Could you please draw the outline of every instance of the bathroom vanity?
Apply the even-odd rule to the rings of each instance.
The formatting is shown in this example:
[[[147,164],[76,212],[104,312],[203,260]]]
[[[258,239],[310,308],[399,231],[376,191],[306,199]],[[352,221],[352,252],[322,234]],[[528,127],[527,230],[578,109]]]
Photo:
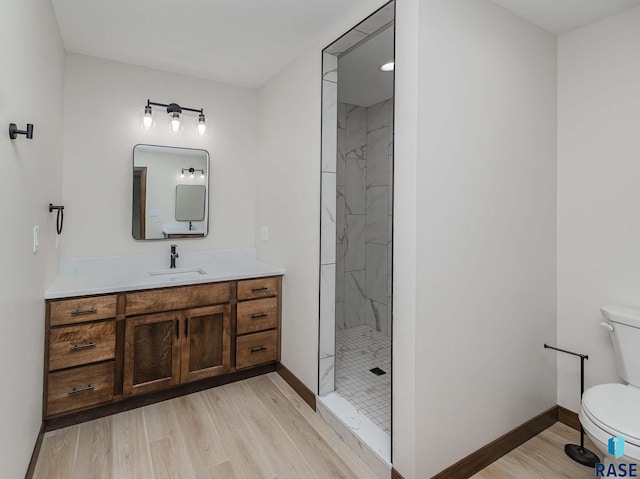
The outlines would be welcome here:
[[[98,273],[96,266],[76,265],[75,274],[62,274],[47,292],[46,308],[43,419],[51,419],[172,389],[201,381],[202,388],[209,387],[205,382],[211,378],[232,379],[234,374],[251,371],[265,365],[275,365],[280,359],[282,280],[283,270],[244,257],[239,260],[210,263],[202,268],[182,268],[164,273],[116,269]],[[73,294],[97,292],[103,294]]]

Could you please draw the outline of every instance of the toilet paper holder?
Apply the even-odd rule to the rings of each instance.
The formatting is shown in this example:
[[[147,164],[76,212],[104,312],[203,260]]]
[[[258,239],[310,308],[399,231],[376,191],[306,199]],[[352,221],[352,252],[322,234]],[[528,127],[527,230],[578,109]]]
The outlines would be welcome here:
[[[594,453],[584,447],[584,430],[581,424],[580,429],[580,445],[572,444],[566,444],[564,449],[566,454],[572,459],[582,465],[595,468],[595,464],[600,463],[599,457]],[[545,349],[550,349],[575,356],[580,357],[581,363],[581,390],[580,397],[581,399],[584,392],[584,361],[588,359],[588,355],[574,352],[556,347],[550,346],[545,343],[544,346]]]

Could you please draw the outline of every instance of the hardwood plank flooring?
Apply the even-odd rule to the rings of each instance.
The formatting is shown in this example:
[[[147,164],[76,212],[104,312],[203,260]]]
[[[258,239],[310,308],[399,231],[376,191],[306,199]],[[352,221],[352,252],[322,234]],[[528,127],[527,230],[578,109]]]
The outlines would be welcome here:
[[[34,479],[63,479],[87,477],[110,479],[162,479],[166,478],[209,479],[326,479],[376,479],[375,475],[276,373],[269,374],[226,385],[51,432],[46,433],[35,469]]]
[[[226,385],[47,433],[44,438],[34,473],[36,479],[102,478],[107,479],[162,479],[166,478],[209,479],[320,479],[329,478],[352,479],[376,479],[375,475],[276,372]],[[557,423],[476,474],[473,479],[536,479],[545,478],[590,479],[594,477],[594,469],[578,465],[564,454],[564,443],[579,443],[579,432],[561,423]],[[586,447],[601,455],[600,451],[586,438]]]
[[[474,475],[472,479],[550,479],[554,478],[581,479],[593,479],[595,473],[593,468],[583,466],[570,459],[564,452],[564,445],[568,443],[579,444],[579,432],[563,424],[558,422]],[[602,454],[585,435],[585,447],[594,452],[602,459]]]

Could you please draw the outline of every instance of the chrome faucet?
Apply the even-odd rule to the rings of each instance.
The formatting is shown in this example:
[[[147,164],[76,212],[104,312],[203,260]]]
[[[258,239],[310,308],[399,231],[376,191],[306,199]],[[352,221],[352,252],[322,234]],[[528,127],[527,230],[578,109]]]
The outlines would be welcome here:
[[[170,264],[170,268],[176,268],[176,260],[179,256],[179,255],[176,251],[177,245],[172,243],[171,247],[170,260],[171,260]]]

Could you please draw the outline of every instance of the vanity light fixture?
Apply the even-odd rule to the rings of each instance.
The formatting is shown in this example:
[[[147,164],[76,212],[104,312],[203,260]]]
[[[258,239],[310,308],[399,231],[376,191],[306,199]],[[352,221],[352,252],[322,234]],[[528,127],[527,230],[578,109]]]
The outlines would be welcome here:
[[[152,110],[150,105],[146,105],[148,106],[145,106],[145,110],[143,120],[143,125],[145,130],[149,130],[153,124]]]
[[[201,178],[205,178],[205,174],[204,169],[196,169],[192,167],[188,168],[182,168],[181,171],[181,178],[184,178],[186,172],[190,173],[191,178],[194,178],[194,175],[196,171],[202,172],[201,173]]]
[[[170,127],[173,132],[177,132],[180,131],[182,124],[182,117],[183,111],[195,112],[199,114],[197,129],[197,132],[202,136],[204,136],[206,132],[206,126],[203,108],[195,109],[181,106],[176,103],[164,104],[162,103],[152,102],[148,99],[143,119],[143,125],[145,129],[149,129],[153,125],[152,110],[152,106],[157,106],[166,108],[167,113],[170,118]]]
[[[177,132],[180,130],[181,122],[181,116],[182,110],[178,104],[172,103],[167,106],[167,111],[169,115],[170,119],[170,124],[172,132]]]
[[[198,123],[197,130],[200,135],[203,136],[205,135],[206,131],[205,115],[202,113],[200,113]]]
[[[384,72],[389,72],[394,71],[395,65],[395,64],[393,61],[382,64],[379,68],[380,70]]]

